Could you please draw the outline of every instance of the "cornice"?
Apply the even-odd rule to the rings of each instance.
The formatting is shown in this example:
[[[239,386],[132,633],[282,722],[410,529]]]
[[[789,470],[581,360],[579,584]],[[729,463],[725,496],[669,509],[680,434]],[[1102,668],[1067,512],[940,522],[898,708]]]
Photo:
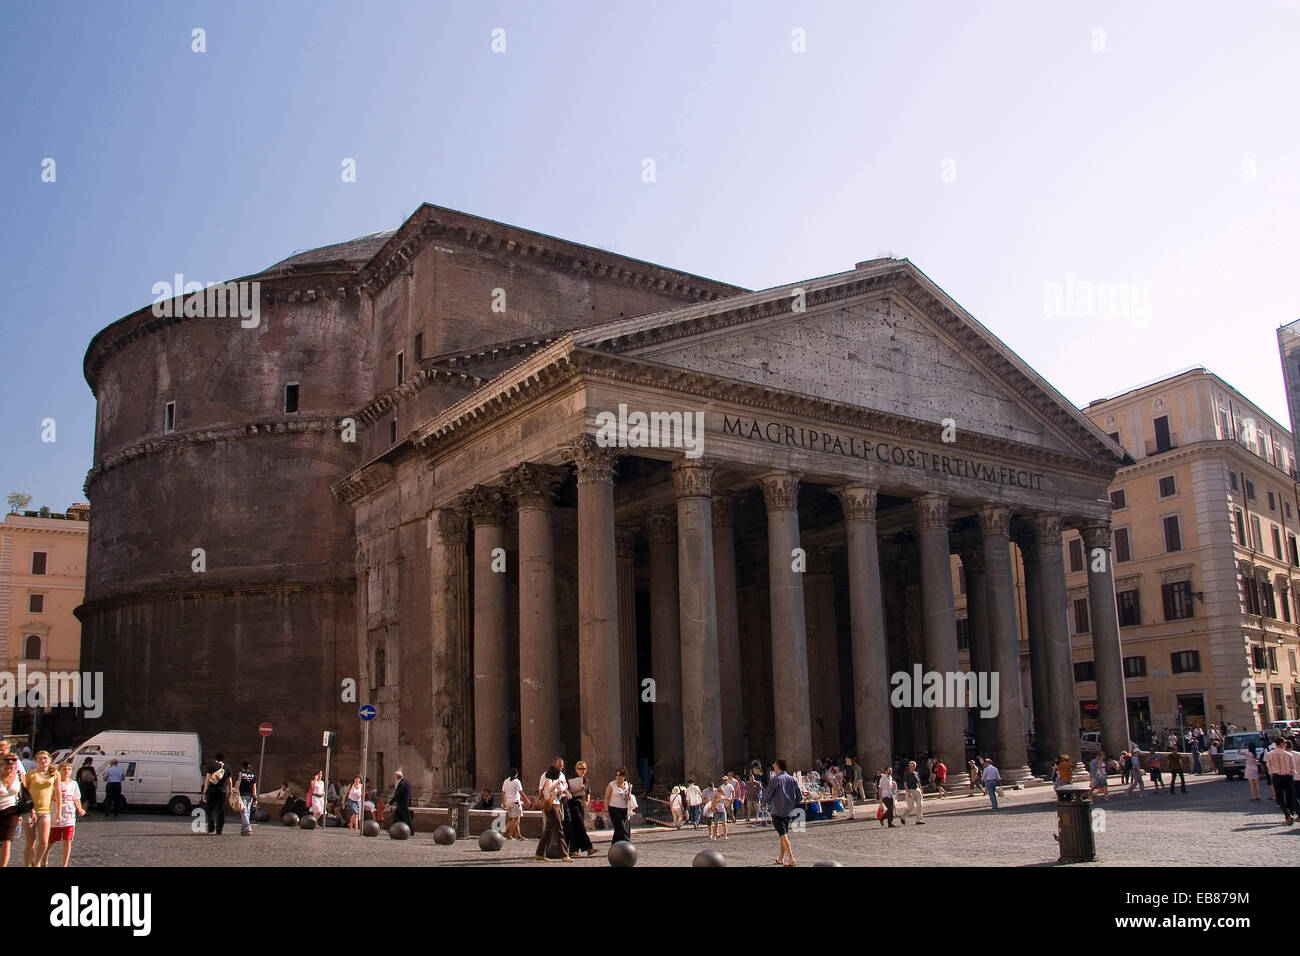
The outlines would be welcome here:
[[[184,445],[228,441],[277,434],[323,433],[337,430],[339,419],[333,417],[313,416],[266,422],[252,422],[215,429],[198,429],[181,433],[171,433],[162,437],[147,439],[105,457],[95,464],[87,474],[83,488],[87,495],[94,482],[105,473],[136,459]]]
[[[456,379],[463,383],[469,383],[477,389],[490,381],[465,372],[432,367],[416,370],[402,385],[393,387],[377,396],[351,415],[363,425],[369,426],[379,419],[385,412],[417,394],[440,376],[447,379]]]
[[[0,534],[9,534],[28,533],[57,536],[84,537],[88,534],[89,521],[74,520],[66,523],[72,527],[63,528],[43,527],[37,527],[0,521]]]
[[[393,466],[385,462],[372,462],[331,484],[330,489],[335,498],[354,507],[384,487],[393,480],[395,473]]]
[[[721,289],[736,288],[720,282],[716,283],[660,266],[638,262],[616,254],[580,246],[508,225],[426,205],[417,210],[361,272],[361,289],[372,295],[405,270],[433,239],[455,242],[467,247],[537,262],[558,273],[616,282],[632,288],[645,289],[689,299],[710,301],[724,297]]]
[[[191,600],[195,598],[210,599],[223,599],[239,596],[272,596],[298,592],[321,593],[354,593],[356,588],[356,578],[348,578],[314,582],[285,582],[218,584],[194,584],[178,587],[139,590],[83,603],[73,611],[84,624],[86,614],[147,602]]]

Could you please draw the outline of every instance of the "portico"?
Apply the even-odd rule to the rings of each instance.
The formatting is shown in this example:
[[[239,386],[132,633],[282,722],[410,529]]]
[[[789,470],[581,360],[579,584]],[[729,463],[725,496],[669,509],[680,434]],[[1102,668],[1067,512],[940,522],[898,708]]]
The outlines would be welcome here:
[[[643,759],[662,785],[715,779],[754,756],[809,770],[816,759],[855,754],[871,776],[898,753],[942,755],[954,786],[964,782],[969,706],[891,706],[891,674],[959,671],[950,554],[968,555],[973,668],[1000,675],[997,713],[978,723],[980,743],[1010,781],[1030,775],[1016,608],[1011,586],[1012,548],[1020,548],[1027,570],[1032,687],[1039,751],[1078,752],[1060,529],[1079,526],[1096,556],[1090,583],[1104,744],[1128,738],[1110,555],[1108,482],[1121,462],[1100,431],[906,260],[876,260],[844,274],[570,333],[431,417],[388,455],[350,475],[335,491],[358,509],[359,548],[375,548],[376,514],[392,512],[396,525],[425,521],[424,551],[401,556],[429,573],[401,576],[402,587],[425,587],[432,614],[403,621],[403,655],[430,666],[402,672],[401,696],[432,694],[433,725],[395,727],[425,764],[424,797],[462,785],[495,788],[512,765],[535,777],[556,753],[585,761],[598,788],[625,765],[635,783]],[[645,434],[630,426],[612,443],[604,422],[623,409],[646,415]],[[451,674],[468,655],[472,681]],[[362,648],[375,641],[362,620]]]

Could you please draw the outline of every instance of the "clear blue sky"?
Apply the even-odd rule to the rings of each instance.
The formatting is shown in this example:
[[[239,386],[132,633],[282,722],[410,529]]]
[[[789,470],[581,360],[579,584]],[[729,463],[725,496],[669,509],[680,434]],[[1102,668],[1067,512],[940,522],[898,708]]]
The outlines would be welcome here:
[[[907,256],[1076,404],[1192,364],[1203,363],[1286,423],[1275,327],[1300,317],[1300,4],[1294,0],[1052,4],[1037,2],[517,2],[505,3],[93,3],[9,5],[1,27],[0,262],[4,283],[0,491],[22,490],[57,511],[78,500],[92,454],[94,404],[80,365],[92,334],[152,299],[151,285],[178,272],[206,282],[250,274],[296,251],[395,226],[424,200],[758,289],[842,270],[881,254]],[[1137,283],[1133,307],[1093,318],[1049,305],[1047,285]],[[343,158],[357,160],[357,183],[340,182]],[[41,419],[56,419],[57,442],[41,442]],[[190,52],[193,28],[205,29],[207,53]],[[56,159],[57,182],[41,182],[43,158]],[[641,182],[643,158],[655,159],[657,182]],[[493,28],[505,29],[506,53],[491,52]],[[806,31],[806,53],[792,51],[794,29]]]

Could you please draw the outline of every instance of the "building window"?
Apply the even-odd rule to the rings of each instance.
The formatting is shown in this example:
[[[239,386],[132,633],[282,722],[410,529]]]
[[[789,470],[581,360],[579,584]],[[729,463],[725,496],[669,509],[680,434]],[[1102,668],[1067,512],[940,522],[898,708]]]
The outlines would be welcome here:
[[[299,409],[299,383],[292,383],[285,386],[284,409],[285,413],[297,413]]]
[[[1164,531],[1165,545],[1166,552],[1173,552],[1180,551],[1182,547],[1178,515],[1165,517],[1162,522]]]
[[[390,423],[390,445],[395,445],[397,442],[397,421],[395,416]]]
[[[396,385],[402,385],[404,381],[404,350],[399,350],[396,355]]]
[[[1074,663],[1075,683],[1095,681],[1095,672],[1094,661],[1083,661]]]
[[[29,660],[40,660],[42,655],[42,641],[39,635],[27,635],[24,639],[24,659]]]
[[[1283,501],[1284,509],[1286,518],[1290,519],[1293,517],[1291,505],[1290,501]]]
[[[1234,525],[1237,544],[1243,547],[1248,547],[1247,543],[1244,522],[1244,516],[1242,510],[1238,508],[1233,510],[1234,516]]]
[[[1261,601],[1261,614],[1270,618],[1277,618],[1276,606],[1273,585],[1267,581],[1260,581],[1259,586]]]
[[[166,402],[165,409],[165,421],[164,428],[165,432],[171,432],[175,430],[176,412],[176,401]]]
[[[44,594],[30,594],[28,612],[31,613],[44,613]]]
[[[1273,686],[1272,691],[1274,711],[1281,719],[1285,712],[1283,704],[1283,692],[1281,686]]]
[[[1089,608],[1089,602],[1087,598],[1077,598],[1073,602],[1075,629],[1075,634],[1086,634],[1090,632]]]
[[[957,644],[959,650],[965,650],[969,649],[969,623],[967,618],[956,618]]]
[[[1277,590],[1278,594],[1278,601],[1282,614],[1283,620],[1287,623],[1291,623],[1290,602],[1287,587],[1281,583]],[[1285,579],[1279,578],[1279,583]]]
[[[1262,551],[1262,535],[1259,515],[1251,514],[1251,529],[1252,535],[1251,546],[1253,550]]]
[[[1134,657],[1126,657],[1123,661],[1124,676],[1127,678],[1139,678],[1147,676],[1146,665],[1144,656],[1136,656]]]
[[[1136,588],[1119,592],[1116,594],[1119,623],[1121,627],[1128,627],[1137,626],[1141,623],[1139,591]]]
[[[1267,667],[1267,656],[1265,652],[1265,648],[1257,646],[1251,646],[1252,667],[1254,671],[1264,671]]]
[[[1300,566],[1300,550],[1297,545],[1297,540],[1296,535],[1288,534],[1288,548],[1291,566]]]
[[[31,574],[36,575],[45,575],[47,572],[47,563],[48,553],[43,551],[33,551],[31,561]]]
[[[1271,540],[1274,558],[1280,561],[1283,559],[1280,531],[1277,525],[1270,524]]]
[[[1270,511],[1275,511],[1276,509],[1274,492],[1270,491],[1267,494],[1268,507]]]
[[[1228,438],[1232,437],[1232,433],[1228,416],[1226,411],[1220,410],[1219,414],[1220,420],[1220,438]]]
[[[1269,721],[1267,687],[1266,685],[1256,685],[1256,696],[1261,724],[1266,725]]]
[[[1171,669],[1173,673],[1191,673],[1200,671],[1199,650],[1189,650],[1171,653]]]
[[[1239,491],[1239,485],[1237,473],[1234,471],[1229,471],[1230,487],[1231,491],[1235,492]]]
[[[1121,510],[1126,508],[1126,497],[1124,489],[1120,489],[1110,492],[1110,498],[1113,510]]]
[[[1175,495],[1176,491],[1175,476],[1166,476],[1159,479],[1158,484],[1158,494],[1160,498],[1166,498]]]
[[[1076,537],[1070,540],[1068,547],[1069,549],[1069,564],[1071,572],[1081,572],[1084,568],[1084,558],[1083,543],[1081,539]]]
[[[1164,615],[1165,621],[1179,620],[1193,617],[1191,581],[1182,581],[1162,585],[1162,592]]]
[[[1114,559],[1116,563],[1123,563],[1131,560],[1131,552],[1129,531],[1127,527],[1115,529],[1113,533],[1114,549]]]
[[[1246,495],[1248,500],[1252,501],[1256,500],[1255,491],[1253,481],[1249,479],[1245,479]]]
[[[1243,574],[1241,578],[1241,606],[1242,612],[1254,615],[1260,615],[1260,606],[1258,586],[1256,579],[1252,576]]]
[[[414,345],[413,349],[414,353],[414,358],[418,363],[423,357],[423,332],[417,332],[414,337]]]
[[[1154,420],[1154,428],[1156,439],[1156,453],[1170,450],[1173,446],[1169,427],[1168,416],[1162,416]]]
[[[1295,650],[1288,650],[1288,656],[1290,668],[1294,680],[1300,672],[1297,667],[1297,658]]]
[[[1275,646],[1266,648],[1267,654],[1268,670],[1273,673],[1279,673],[1277,650]]]
[[[1260,457],[1267,460],[1268,456],[1267,447],[1267,440],[1261,431],[1257,435],[1257,450]]]

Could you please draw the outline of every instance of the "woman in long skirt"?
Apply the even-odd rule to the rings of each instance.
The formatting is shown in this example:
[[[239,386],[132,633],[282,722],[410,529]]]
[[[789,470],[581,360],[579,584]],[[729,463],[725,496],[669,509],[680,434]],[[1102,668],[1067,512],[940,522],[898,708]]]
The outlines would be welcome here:
[[[589,857],[597,854],[586,830],[585,821],[585,804],[589,796],[589,791],[586,779],[587,765],[582,760],[575,765],[576,776],[568,778],[568,784],[570,799],[567,804],[567,817],[565,829],[567,843],[571,854],[584,853]]]
[[[548,861],[548,852],[553,844],[557,844],[565,862],[573,862],[564,839],[563,832],[560,801],[556,797],[560,772],[556,767],[552,766],[545,772],[543,787],[538,800],[538,808],[542,810],[544,823],[544,831],[536,850],[535,859],[541,862]]]

